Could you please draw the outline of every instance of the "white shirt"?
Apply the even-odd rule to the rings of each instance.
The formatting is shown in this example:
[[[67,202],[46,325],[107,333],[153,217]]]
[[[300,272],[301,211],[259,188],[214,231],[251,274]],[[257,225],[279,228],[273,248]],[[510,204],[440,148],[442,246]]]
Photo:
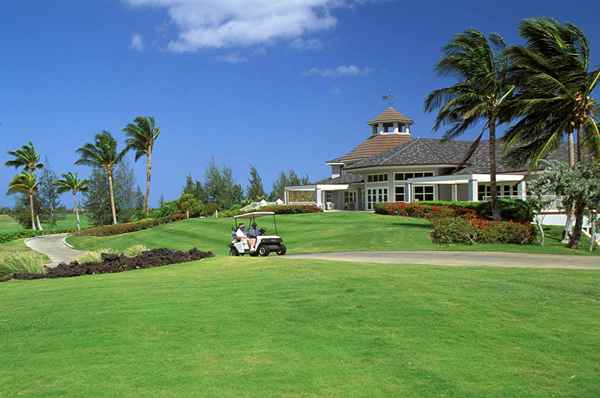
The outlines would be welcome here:
[[[236,238],[239,239],[245,238],[247,237],[245,233],[240,229],[238,228],[235,234]]]

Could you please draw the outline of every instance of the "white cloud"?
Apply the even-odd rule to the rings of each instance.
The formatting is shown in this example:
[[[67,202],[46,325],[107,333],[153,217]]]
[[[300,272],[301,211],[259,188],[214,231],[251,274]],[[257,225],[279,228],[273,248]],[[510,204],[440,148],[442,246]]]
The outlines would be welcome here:
[[[137,51],[143,51],[145,47],[144,39],[142,35],[138,33],[134,33],[131,39],[130,48]]]
[[[334,68],[312,68],[305,73],[305,75],[310,76],[317,76],[327,78],[352,77],[364,75],[368,74],[373,70],[368,67],[361,67],[354,65],[341,65]]]
[[[217,60],[228,63],[235,64],[244,63],[248,61],[248,58],[239,54],[240,53],[230,53],[218,56],[217,55]]]
[[[313,38],[305,39],[300,37],[295,39],[290,43],[290,47],[301,50],[319,50],[323,48],[323,44],[319,39]]]
[[[178,31],[178,37],[170,41],[168,46],[172,51],[181,52],[195,51],[201,48],[219,48],[258,45],[280,40],[292,41],[314,32],[330,29],[336,26],[337,20],[331,13],[334,8],[359,4],[366,0],[123,0],[134,6],[152,6],[165,8]]]

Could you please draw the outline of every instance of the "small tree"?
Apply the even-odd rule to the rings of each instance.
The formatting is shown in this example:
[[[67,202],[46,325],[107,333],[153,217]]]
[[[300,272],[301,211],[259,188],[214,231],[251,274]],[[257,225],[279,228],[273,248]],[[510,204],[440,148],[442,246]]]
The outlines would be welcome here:
[[[544,218],[545,218],[543,210],[550,206],[554,200],[551,198],[552,192],[552,185],[550,180],[543,176],[534,178],[528,181],[528,198],[527,203],[535,214],[534,219],[539,232],[540,245],[544,247],[545,241],[545,233],[543,228]]]
[[[31,222],[32,230],[37,230],[36,225],[36,218],[34,206],[34,198],[38,185],[37,180],[35,174],[28,172],[22,172],[14,177],[10,183],[8,193],[10,194],[19,192],[27,195],[29,200]]]
[[[45,166],[41,173],[39,180],[38,195],[37,194],[41,207],[41,213],[38,213],[44,221],[51,225],[56,225],[56,211],[60,206],[60,193],[56,185],[57,175],[50,167],[47,158],[45,161]]]
[[[249,185],[247,191],[247,196],[249,200],[254,201],[259,201],[264,199],[266,195],[264,191],[262,180],[255,166],[251,165],[250,170],[250,174]]]
[[[78,232],[81,228],[80,218],[78,200],[77,195],[81,192],[86,192],[88,189],[88,181],[86,180],[79,179],[76,173],[68,172],[70,173],[63,174],[61,179],[56,181],[56,185],[59,193],[71,192],[73,199],[73,210],[75,214],[76,218],[76,225]]]
[[[202,213],[203,207],[199,200],[193,195],[184,193],[177,201],[177,206],[178,210],[185,213],[188,220],[192,216],[198,215]]]

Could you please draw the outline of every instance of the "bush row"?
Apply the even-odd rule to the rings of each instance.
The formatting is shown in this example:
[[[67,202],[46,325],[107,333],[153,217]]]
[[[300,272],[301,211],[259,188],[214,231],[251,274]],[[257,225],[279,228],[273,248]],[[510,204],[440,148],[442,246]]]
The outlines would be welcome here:
[[[525,223],[520,223],[509,221],[491,221],[475,218],[467,219],[459,217],[447,217],[432,220],[432,229],[431,236],[434,243],[444,244],[457,243],[471,244],[478,243],[499,243],[522,244],[528,244],[532,243],[535,237],[535,231],[533,225]]]
[[[468,218],[476,217],[485,218],[492,218],[490,202],[441,201],[423,201],[416,203],[406,203],[402,202],[390,203],[380,203],[375,206],[375,212],[381,214],[396,215],[421,218],[444,217],[458,216]],[[499,199],[498,204],[500,215],[502,220],[523,223],[532,221],[534,216],[534,212],[526,201],[518,199]]]
[[[273,212],[277,214],[294,214],[313,213],[317,213],[322,212],[322,209],[315,205],[311,204],[304,205],[276,205],[264,206],[256,211],[264,211]]]
[[[455,217],[474,218],[478,217],[477,211],[471,208],[455,206],[455,207],[450,206],[397,202],[391,203],[379,203],[375,205],[375,212],[379,214],[400,216],[430,219],[444,217]]]
[[[78,232],[77,235],[84,236],[108,236],[121,234],[139,231],[155,227],[161,225],[183,220],[187,218],[185,214],[178,213],[165,217],[153,219],[147,219],[136,222],[102,226],[91,228]]]
[[[17,273],[13,274],[13,279],[25,280],[51,278],[75,277],[75,276],[122,272],[131,270],[165,266],[167,265],[199,260],[210,257],[214,257],[214,253],[200,251],[195,248],[188,251],[176,251],[168,249],[155,249],[146,251],[134,257],[130,257],[118,254],[103,254],[101,262],[93,262],[85,263],[73,262],[70,264],[61,263],[56,268],[47,268],[45,273]]]
[[[70,233],[76,230],[73,228],[69,228],[65,229],[55,229],[47,231],[40,231],[26,230],[15,232],[8,233],[4,233],[0,234],[0,243],[6,243],[14,240],[30,238],[43,235],[51,234]]]

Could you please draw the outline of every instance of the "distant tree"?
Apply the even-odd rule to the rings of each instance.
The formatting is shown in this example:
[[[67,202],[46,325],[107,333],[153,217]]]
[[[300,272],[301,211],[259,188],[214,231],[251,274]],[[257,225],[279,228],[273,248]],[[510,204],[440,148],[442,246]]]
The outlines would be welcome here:
[[[152,158],[154,146],[160,134],[160,129],[156,126],[154,117],[143,117],[141,116],[136,118],[132,124],[128,124],[124,130],[127,136],[127,144],[128,148],[135,150],[135,158],[136,162],[142,156],[146,156],[146,190],[144,196],[144,204],[143,209],[145,214],[148,215],[149,207],[149,201],[151,181],[152,171]]]
[[[254,202],[263,200],[266,196],[263,186],[262,179],[259,174],[255,166],[251,164],[250,171],[250,175],[249,184],[247,190],[247,197],[249,200]]]
[[[76,219],[76,227],[78,231],[81,229],[81,224],[79,211],[78,194],[88,191],[88,180],[83,179],[79,179],[76,173],[68,172],[70,173],[63,174],[61,179],[56,180],[56,185],[59,193],[71,192],[73,200],[73,209]]]
[[[6,162],[6,166],[18,168],[22,168],[28,172],[33,173],[39,169],[41,169],[45,166],[40,162],[40,155],[39,155],[31,141],[14,151],[9,151],[8,154],[14,158]]]
[[[39,214],[45,222],[51,225],[56,225],[56,211],[60,206],[60,193],[56,184],[57,176],[55,172],[51,168],[47,159],[46,159],[44,168],[39,179],[38,190],[37,194],[41,207],[41,212]]]
[[[188,220],[192,216],[197,216],[201,214],[203,210],[203,207],[199,200],[193,194],[185,193],[177,200],[177,207],[179,211],[185,213]]]
[[[299,177],[298,175],[294,170],[290,170],[287,172],[281,172],[278,177],[274,182],[272,191],[270,195],[270,200],[275,201],[279,199],[283,200],[285,195],[285,186],[294,186],[309,185],[309,176]]]
[[[85,193],[84,205],[86,210],[86,213],[94,225],[106,225],[112,223],[111,204],[108,192],[108,180],[105,172],[100,167],[94,167],[89,177],[88,185],[88,189]]]
[[[138,185],[136,189],[135,198],[136,196],[136,202],[135,209],[139,211],[140,210],[144,211],[143,210],[144,206],[144,201],[145,197],[140,186]],[[144,215],[146,215],[145,212]]]
[[[22,193],[27,195],[29,201],[30,211],[31,224],[32,230],[37,230],[36,223],[36,217],[34,205],[34,198],[38,185],[36,175],[28,171],[24,171],[19,174],[13,178],[10,182],[8,192],[9,194],[18,193]]]
[[[125,159],[124,159],[116,165],[114,174],[115,200],[118,219],[127,222],[131,220],[135,214],[137,209],[142,209],[138,206],[145,200],[143,194],[138,190],[139,188],[136,182],[135,173],[131,163]]]
[[[165,203],[166,202],[163,194],[161,194],[159,201],[159,207],[162,207]]]
[[[117,142],[109,132],[103,131],[95,136],[95,142],[86,144],[77,151],[81,158],[74,164],[83,165],[101,168],[104,172],[108,181],[108,187],[112,218],[113,224],[117,224],[117,213],[115,201],[115,196],[113,180],[114,167],[122,160],[126,153],[127,149],[120,151],[117,148]]]
[[[218,210],[229,209],[235,205],[240,204],[243,200],[243,191],[240,185],[234,181],[231,168],[225,166],[220,169],[213,159],[209,164],[205,174],[204,194],[206,197],[206,202],[214,204]]]

